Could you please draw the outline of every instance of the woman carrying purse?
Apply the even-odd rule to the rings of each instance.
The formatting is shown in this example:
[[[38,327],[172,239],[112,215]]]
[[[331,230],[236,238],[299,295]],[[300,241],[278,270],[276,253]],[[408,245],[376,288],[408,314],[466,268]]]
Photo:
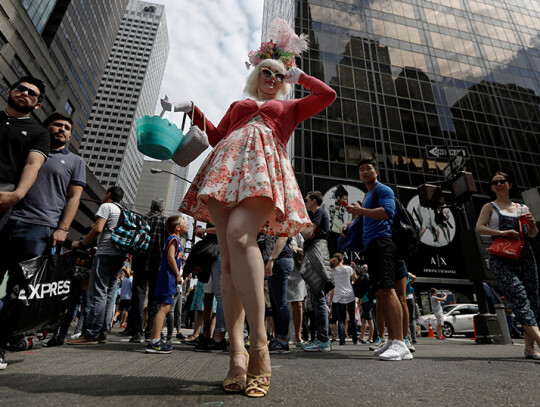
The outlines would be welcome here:
[[[476,225],[476,230],[479,234],[491,236],[496,240],[500,238],[519,239],[523,237],[521,255],[516,259],[502,257],[494,253],[489,253],[489,267],[497,279],[499,287],[506,299],[510,307],[514,310],[517,320],[520,321],[525,331],[525,348],[524,353],[526,358],[540,360],[540,353],[534,347],[535,342],[540,348],[540,332],[537,322],[540,316],[539,280],[537,266],[531,244],[529,240],[537,236],[538,232],[537,226],[534,218],[525,205],[512,202],[510,198],[510,193],[513,187],[510,176],[502,172],[496,172],[492,178],[491,189],[496,196],[495,200],[483,206]]]

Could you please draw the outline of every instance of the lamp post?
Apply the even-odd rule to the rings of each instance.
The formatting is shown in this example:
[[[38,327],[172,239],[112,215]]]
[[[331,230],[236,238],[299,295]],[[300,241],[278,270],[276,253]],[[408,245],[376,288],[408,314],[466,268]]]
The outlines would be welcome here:
[[[166,173],[170,174],[187,182],[191,184],[191,181],[178,175],[174,173],[169,171],[156,168],[151,168],[150,170],[152,174],[165,173]]]
[[[151,168],[150,171],[152,174],[167,173],[172,175],[178,178],[191,184],[192,182],[187,179],[180,176],[172,172],[165,170],[164,170],[157,168]],[[192,248],[195,242],[195,236],[196,222],[197,222],[194,218],[193,223],[193,232],[192,237],[190,240],[188,235],[188,238],[191,243]]]

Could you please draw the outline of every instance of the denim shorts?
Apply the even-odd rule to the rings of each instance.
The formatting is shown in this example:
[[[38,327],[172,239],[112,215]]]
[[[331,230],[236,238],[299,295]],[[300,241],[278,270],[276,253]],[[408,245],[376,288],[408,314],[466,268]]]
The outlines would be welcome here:
[[[158,304],[166,304],[170,305],[173,304],[173,300],[174,296],[172,295],[162,295],[158,296],[155,296],[155,303]]]

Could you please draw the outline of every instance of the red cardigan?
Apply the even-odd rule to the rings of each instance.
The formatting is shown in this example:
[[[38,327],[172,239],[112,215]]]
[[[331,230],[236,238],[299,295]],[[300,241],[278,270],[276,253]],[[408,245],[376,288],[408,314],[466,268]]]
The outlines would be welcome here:
[[[266,102],[259,107],[256,101],[251,99],[233,102],[217,127],[216,127],[206,118],[206,132],[208,136],[210,145],[214,147],[219,141],[226,137],[232,132],[242,127],[258,113],[271,130],[276,140],[285,148],[294,130],[298,124],[328,107],[336,99],[336,92],[323,82],[306,74],[302,74],[298,83],[307,88],[312,94],[301,99],[285,100],[272,99]],[[191,114],[194,124],[203,129],[203,114],[196,106]]]

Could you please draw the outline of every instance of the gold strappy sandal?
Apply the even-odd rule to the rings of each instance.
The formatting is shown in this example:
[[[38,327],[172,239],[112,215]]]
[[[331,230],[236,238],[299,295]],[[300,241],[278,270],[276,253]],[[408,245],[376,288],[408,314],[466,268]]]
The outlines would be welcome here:
[[[225,379],[222,384],[224,391],[232,393],[240,393],[246,389],[246,383],[247,379],[245,374],[243,375],[238,375],[234,377],[229,379]],[[245,355],[246,359],[245,367],[247,371],[249,360],[249,354],[245,348],[243,351],[231,353],[230,357],[240,354]],[[240,388],[231,388],[232,385],[236,385]]]
[[[245,395],[249,397],[258,398],[266,396],[269,390],[271,373],[265,373],[258,375],[253,374],[248,371],[245,391]],[[269,345],[265,343],[265,345],[259,348],[252,347],[250,350],[256,351],[260,351],[265,349]],[[269,381],[260,381],[261,378],[267,378]],[[256,391],[251,393],[250,391]]]

